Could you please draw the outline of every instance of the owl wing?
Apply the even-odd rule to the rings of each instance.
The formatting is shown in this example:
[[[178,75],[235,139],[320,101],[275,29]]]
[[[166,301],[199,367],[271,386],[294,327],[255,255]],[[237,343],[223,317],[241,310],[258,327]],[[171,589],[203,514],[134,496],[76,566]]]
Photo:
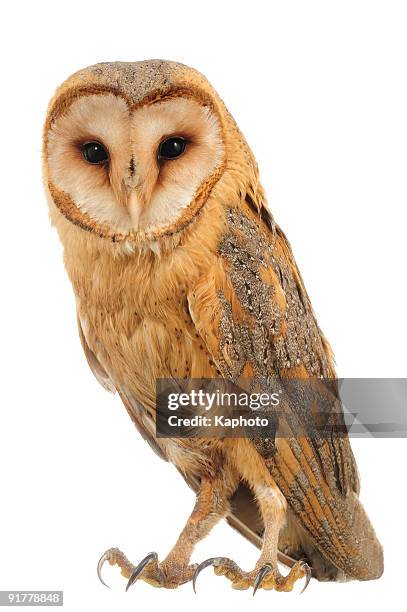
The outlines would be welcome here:
[[[262,207],[256,208],[250,200],[245,205],[227,210],[228,230],[221,241],[217,255],[211,268],[188,295],[191,316],[222,376],[237,381],[244,378],[278,377],[282,382],[294,379],[334,378],[330,348],[318,327],[303,283],[285,236]],[[383,568],[382,548],[358,497],[359,485],[356,465],[347,436],[332,434],[321,439],[299,434],[302,424],[306,433],[308,416],[294,394],[289,401],[291,424],[286,435],[264,440],[252,439],[252,443],[263,457],[270,472],[286,499],[293,514],[322,555],[349,577],[368,579],[380,576]]]

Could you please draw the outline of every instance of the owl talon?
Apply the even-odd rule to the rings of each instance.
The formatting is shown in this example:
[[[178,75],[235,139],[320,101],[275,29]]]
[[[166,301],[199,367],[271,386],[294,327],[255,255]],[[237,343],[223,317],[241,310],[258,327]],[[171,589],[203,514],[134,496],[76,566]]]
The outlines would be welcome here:
[[[282,576],[277,568],[277,563],[266,563],[260,567],[260,569],[249,572],[243,571],[235,562],[228,558],[224,557],[210,558],[203,562],[196,568],[192,581],[195,594],[196,592],[196,581],[201,571],[209,566],[213,566],[217,575],[224,575],[232,582],[232,586],[237,589],[244,590],[253,585],[253,597],[259,588],[263,588],[267,590],[274,589],[280,591],[291,591],[296,581],[304,576],[306,577],[306,581],[301,593],[307,588],[311,578],[311,569],[305,562],[301,561],[296,562],[287,576]]]
[[[102,579],[102,568],[107,561],[111,565],[117,564],[121,569],[123,575],[127,577],[131,576],[134,570],[134,567],[123,553],[117,548],[112,548],[104,552],[99,561],[97,567],[97,573],[98,577],[102,584],[108,588],[111,587]]]
[[[224,566],[225,568],[229,569],[229,565],[230,566],[240,571],[236,563],[229,559],[225,557],[214,557],[206,560],[199,564],[194,573],[192,581],[193,589],[196,595],[196,583],[198,576],[201,572],[203,570],[210,566],[216,568]]]
[[[101,557],[98,563],[97,572],[99,579],[106,587],[110,588],[102,578],[102,569],[107,560],[112,565],[118,565],[121,570],[121,574],[128,579],[125,591],[127,592],[134,583],[140,579],[155,587],[173,589],[191,580],[196,569],[196,565],[180,564],[176,562],[169,556],[162,562],[160,563],[156,552],[151,552],[143,558],[137,566],[133,565],[121,551],[117,548],[112,548],[105,552]]]
[[[271,564],[265,564],[259,571],[255,579],[253,586],[253,596],[256,594],[257,590],[261,585],[263,581],[269,573],[273,571],[273,568]]]
[[[303,562],[302,563],[301,568],[302,568],[305,574],[305,579],[306,577],[305,583],[300,593],[301,595],[306,590],[310,582],[312,575],[311,569],[309,565],[307,563]]]
[[[109,560],[108,551],[106,551],[100,558],[97,567],[97,574],[100,581],[104,586],[110,589],[110,586],[103,580],[102,575],[102,569],[105,562]]]
[[[158,565],[158,556],[156,552],[151,552],[144,558],[142,560],[137,566],[130,577],[126,586],[126,593],[130,587],[136,582],[143,570],[151,561],[155,561],[156,565]]]

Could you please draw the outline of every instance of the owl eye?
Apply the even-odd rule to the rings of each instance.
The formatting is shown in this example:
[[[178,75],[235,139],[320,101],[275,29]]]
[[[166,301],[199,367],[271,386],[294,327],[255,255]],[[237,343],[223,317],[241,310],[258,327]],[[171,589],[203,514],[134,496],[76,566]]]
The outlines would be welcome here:
[[[180,156],[185,151],[186,145],[186,140],[181,137],[171,137],[161,142],[159,146],[158,153],[159,158],[164,159],[174,159]]]
[[[105,148],[101,143],[96,141],[92,141],[83,144],[81,148],[82,154],[84,158],[88,163],[93,164],[102,164],[108,160],[108,154]]]

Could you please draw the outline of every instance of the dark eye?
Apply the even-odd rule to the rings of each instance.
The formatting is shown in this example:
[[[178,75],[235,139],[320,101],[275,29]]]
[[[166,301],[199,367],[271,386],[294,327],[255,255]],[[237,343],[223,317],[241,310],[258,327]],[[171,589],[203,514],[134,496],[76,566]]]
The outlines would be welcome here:
[[[83,144],[81,148],[84,159],[89,163],[94,164],[102,164],[108,160],[108,154],[104,146],[100,143],[96,141],[88,142]]]
[[[166,159],[173,159],[178,157],[185,151],[186,145],[186,140],[181,137],[172,137],[163,141],[160,145],[158,150],[158,154],[159,158]]]

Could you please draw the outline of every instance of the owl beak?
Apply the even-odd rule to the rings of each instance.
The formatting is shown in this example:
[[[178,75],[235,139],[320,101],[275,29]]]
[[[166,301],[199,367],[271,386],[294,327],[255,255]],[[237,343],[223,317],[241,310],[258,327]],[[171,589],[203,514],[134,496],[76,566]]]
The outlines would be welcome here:
[[[127,208],[132,222],[133,228],[136,232],[139,228],[140,224],[140,218],[142,214],[144,206],[143,205],[143,200],[139,191],[132,190],[128,197],[127,202]]]

